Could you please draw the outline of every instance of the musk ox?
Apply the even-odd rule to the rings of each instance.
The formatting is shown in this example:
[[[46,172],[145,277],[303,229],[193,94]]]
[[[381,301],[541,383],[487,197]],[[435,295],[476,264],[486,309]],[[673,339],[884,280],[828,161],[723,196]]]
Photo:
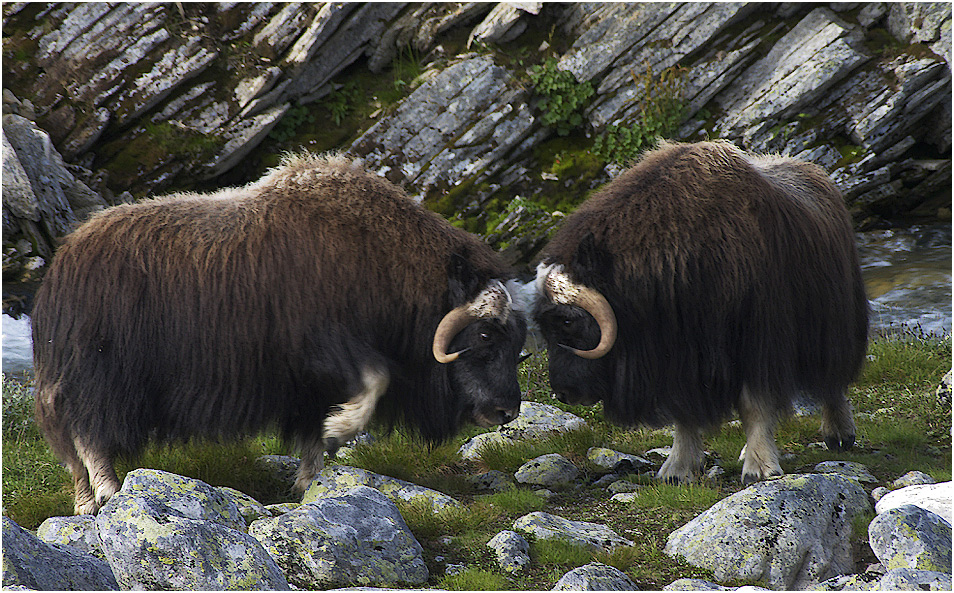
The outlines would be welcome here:
[[[296,486],[304,489],[323,464],[323,451],[332,451],[363,428],[376,408],[387,423],[407,422],[429,441],[449,437],[466,420],[488,426],[512,420],[521,404],[516,367],[527,327],[521,311],[515,309],[507,286],[509,270],[489,247],[410,200],[403,191],[343,157],[291,156],[257,183],[205,195],[186,193],[110,208],[74,231],[59,249],[37,295],[32,317],[36,384],[36,417],[53,449],[73,473],[76,513],[94,513],[120,487],[112,464],[116,455],[134,456],[151,437],[168,442],[197,436],[229,439],[272,427],[303,453]]]
[[[692,144],[664,143],[593,195],[567,219],[547,247],[537,271],[534,316],[548,347],[550,384],[560,401],[590,405],[602,400],[606,417],[621,424],[675,425],[674,447],[657,476],[668,481],[691,480],[703,464],[702,430],[716,426],[736,409],[747,437],[741,480],[746,483],[782,473],[774,440],[776,421],[802,393],[821,403],[823,436],[830,449],[843,450],[854,444],[855,428],[845,393],[866,355],[868,308],[851,227],[841,195],[821,167],[787,158],[746,154],[725,141]]]

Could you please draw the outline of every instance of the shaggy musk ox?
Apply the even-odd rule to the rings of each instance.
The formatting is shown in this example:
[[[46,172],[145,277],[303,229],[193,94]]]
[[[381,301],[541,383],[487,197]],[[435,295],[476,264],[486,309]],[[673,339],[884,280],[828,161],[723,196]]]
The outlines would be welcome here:
[[[741,481],[746,483],[782,473],[773,436],[778,417],[789,410],[793,398],[804,392],[822,405],[822,433],[829,448],[840,451],[853,445],[855,429],[845,391],[860,369],[867,348],[868,308],[850,223],[840,193],[819,166],[786,158],[748,155],[725,141],[693,144],[664,143],[587,200],[563,225],[546,249],[537,273],[534,315],[548,346],[551,386],[561,401],[589,405],[602,400],[607,418],[625,424],[675,425],[674,447],[657,476],[667,480],[690,480],[703,465],[702,430],[716,426],[737,409],[747,437]]]
[[[430,441],[449,437],[467,420],[486,426],[510,421],[521,404],[516,367],[527,328],[521,311],[515,310],[507,286],[509,272],[490,248],[413,202],[401,190],[345,158],[293,156],[258,182],[209,195],[181,194],[108,209],[77,229],[61,246],[36,297],[33,319],[37,419],[53,449],[73,473],[76,513],[93,513],[120,487],[112,463],[118,454],[135,455],[151,437],[170,442],[200,436],[229,439],[273,426],[303,452],[296,487],[304,489],[323,464],[323,451],[335,449],[363,427],[377,407],[385,420],[409,423]]]

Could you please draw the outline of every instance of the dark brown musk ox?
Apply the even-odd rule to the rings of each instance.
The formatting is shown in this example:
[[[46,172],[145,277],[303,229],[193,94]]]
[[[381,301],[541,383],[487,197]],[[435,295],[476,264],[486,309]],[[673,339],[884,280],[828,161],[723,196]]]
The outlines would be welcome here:
[[[605,416],[621,424],[675,425],[673,450],[657,475],[667,481],[691,480],[704,464],[703,430],[717,427],[736,409],[747,439],[743,452],[742,482],[747,483],[782,473],[774,436],[777,421],[803,393],[821,403],[823,436],[830,450],[851,448],[856,432],[845,392],[865,359],[868,329],[868,308],[852,229],[841,194],[820,167],[790,158],[748,155],[729,143],[718,141],[691,144],[663,143],[590,197],[562,226],[546,248],[537,271],[534,316],[548,347],[550,384],[560,401],[573,404],[603,403]]]
[[[95,513],[120,486],[112,464],[117,455],[134,457],[150,439],[172,442],[196,436],[229,439],[273,428],[303,453],[296,486],[303,490],[323,465],[323,453],[352,438],[377,410],[386,423],[407,423],[430,441],[448,438],[467,420],[487,427],[514,419],[521,403],[516,369],[527,326],[509,293],[510,271],[489,247],[414,202],[402,190],[342,156],[292,155],[258,182],[208,195],[184,193],[107,209],[73,232],[59,249],[37,294],[32,316],[36,387],[36,417],[53,449],[73,474],[76,513]]]

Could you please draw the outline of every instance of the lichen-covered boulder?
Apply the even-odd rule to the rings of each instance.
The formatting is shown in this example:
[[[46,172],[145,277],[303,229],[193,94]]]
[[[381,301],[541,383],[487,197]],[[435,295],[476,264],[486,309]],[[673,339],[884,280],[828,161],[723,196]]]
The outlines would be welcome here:
[[[912,504],[930,511],[944,518],[948,523],[952,525],[952,506],[954,499],[954,482],[949,481],[941,483],[909,486],[887,493],[878,500],[876,507],[876,513],[883,513],[890,509],[908,504]]]
[[[121,587],[125,589],[209,589],[214,590],[287,589],[288,585],[278,566],[256,539],[245,533],[246,523],[234,501],[217,489],[203,482],[156,470],[138,469],[127,474],[121,490],[112,497],[97,515],[96,522],[106,557]]]
[[[728,587],[719,585],[702,579],[688,578],[679,579],[662,588],[665,591],[770,591],[762,587],[748,585],[741,587]]]
[[[530,562],[529,545],[525,538],[513,531],[505,530],[498,533],[487,542],[487,547],[494,551],[499,566],[508,573],[516,573],[522,571]]]
[[[876,572],[867,572],[859,574],[838,576],[815,585],[812,590],[825,591],[951,591],[952,579],[951,574],[946,573],[906,568],[899,568],[889,570],[883,574]]]
[[[652,466],[652,462],[639,456],[615,451],[604,447],[591,447],[587,452],[587,457],[590,462],[603,469],[621,472],[630,472],[645,468]]]
[[[914,485],[936,484],[936,480],[928,474],[916,470],[912,470],[892,482],[892,486],[896,488],[901,488]]]
[[[557,591],[635,591],[639,590],[635,583],[624,573],[617,568],[596,562],[573,569],[562,576],[552,590]]]
[[[402,501],[429,505],[435,514],[445,508],[461,506],[458,500],[440,492],[402,480],[349,466],[332,466],[322,470],[305,492],[302,502],[307,503],[329,497],[339,496],[358,486],[367,486],[378,490],[394,502]]]
[[[851,547],[852,518],[870,509],[867,494],[855,480],[835,474],[792,474],[755,484],[722,500],[671,534],[664,551],[671,556],[682,556],[693,565],[709,569],[719,581],[735,578],[750,581],[763,581],[775,589],[799,589],[854,569]]]
[[[250,534],[258,539],[283,569],[289,581],[295,586],[307,589],[357,586],[420,585],[427,580],[429,573],[422,556],[423,549],[410,531],[393,502],[376,489],[359,486],[342,495],[319,498],[279,517],[256,521],[250,527]]]
[[[51,517],[43,521],[37,530],[37,537],[47,543],[54,544],[67,545],[105,560],[105,556],[101,544],[95,523],[95,517],[91,515],[68,516],[70,517],[60,516]]]
[[[4,515],[2,527],[3,556],[2,567],[2,584],[4,589],[19,587],[30,590],[118,590],[119,586],[108,564],[101,559],[70,546],[45,543]]]
[[[633,546],[634,542],[627,540],[605,525],[581,521],[573,521],[546,512],[532,512],[517,519],[512,526],[514,531],[527,533],[539,539],[559,539],[595,551],[608,551],[620,546]]]
[[[551,487],[560,487],[570,485],[579,475],[579,469],[563,456],[559,454],[554,453],[540,456],[522,465],[514,474],[516,480],[520,483]]]
[[[586,423],[576,415],[563,411],[554,406],[530,401],[523,401],[517,418],[510,422],[499,427],[494,431],[476,435],[461,447],[459,452],[464,460],[479,460],[481,448],[489,444],[508,444],[519,440],[537,438],[553,433],[574,430],[585,427]]]
[[[934,513],[913,505],[904,505],[877,515],[868,528],[870,546],[881,563],[888,569],[899,568],[907,568],[950,573],[952,564],[952,530],[951,525]]]
[[[263,505],[252,497],[244,493],[233,488],[225,487],[218,487],[218,490],[230,498],[236,505],[241,515],[245,521],[246,525],[258,519],[272,516],[272,513]]]
[[[817,473],[834,473],[856,479],[861,482],[870,483],[877,483],[878,481],[870,472],[867,467],[860,463],[847,461],[826,461],[817,464],[813,470]]]

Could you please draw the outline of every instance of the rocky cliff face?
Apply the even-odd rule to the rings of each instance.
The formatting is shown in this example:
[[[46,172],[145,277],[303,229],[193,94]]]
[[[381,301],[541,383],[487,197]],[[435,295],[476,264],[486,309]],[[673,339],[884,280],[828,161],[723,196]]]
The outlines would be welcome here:
[[[949,3],[844,3],[818,4],[702,3],[378,3],[68,4],[6,3],[3,8],[4,54],[4,277],[17,275],[47,259],[58,236],[98,206],[175,189],[203,189],[253,180],[284,150],[349,150],[459,224],[486,237],[518,264],[531,260],[559,218],[658,136],[689,140],[722,136],[752,151],[773,151],[814,161],[829,170],[845,194],[859,228],[903,217],[950,217],[951,168],[951,8]],[[62,157],[54,185],[84,188],[78,204],[54,191],[39,159],[58,159]],[[31,120],[44,148],[39,157],[25,149],[18,134]]]

